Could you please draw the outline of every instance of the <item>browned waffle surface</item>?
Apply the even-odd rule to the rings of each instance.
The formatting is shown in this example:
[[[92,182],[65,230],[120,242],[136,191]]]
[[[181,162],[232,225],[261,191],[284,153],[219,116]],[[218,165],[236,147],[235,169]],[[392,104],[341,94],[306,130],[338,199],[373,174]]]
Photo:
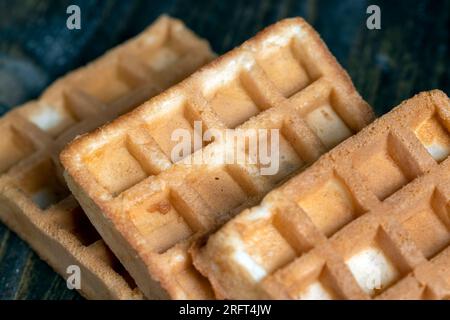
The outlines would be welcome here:
[[[161,17],[141,34],[107,53],[87,66],[74,71],[52,84],[40,98],[15,109],[0,119],[0,130],[2,137],[0,144],[0,218],[34,248],[40,256],[64,277],[68,277],[67,266],[76,265],[81,269],[81,292],[85,297],[93,299],[124,299],[143,298],[129,275],[109,250],[91,224],[63,181],[58,158],[60,149],[77,135],[87,132],[133,108],[190,74],[213,57],[207,42],[198,38],[179,21],[168,17]]]
[[[195,265],[208,277],[219,297],[232,299],[261,298],[302,299],[429,298],[446,298],[449,293],[449,255],[447,247],[450,243],[450,161],[450,108],[448,96],[439,91],[422,93],[407,101],[331,151],[310,167],[267,195],[259,206],[243,211],[209,238],[206,245],[193,251]]]
[[[199,274],[192,264],[188,250],[194,238],[215,228],[243,209],[256,203],[279,182],[313,162],[323,153],[369,123],[373,118],[372,111],[355,90],[348,76],[335,60],[314,30],[302,18],[284,20],[266,29],[236,49],[221,57],[180,83],[109,125],[83,138],[76,140],[62,152],[61,158],[65,168],[65,178],[74,194],[88,213],[97,229],[148,297],[195,298],[213,298],[209,282]],[[228,150],[221,139],[193,147],[194,152],[179,161],[172,161],[171,152],[175,144],[170,135],[175,129],[182,128],[194,136],[195,121],[201,121],[203,127],[224,132],[228,129],[274,129],[280,131],[279,168],[276,175],[262,175],[257,165],[241,163],[228,163],[224,158]],[[211,155],[209,161],[193,164],[189,162],[201,153]]]

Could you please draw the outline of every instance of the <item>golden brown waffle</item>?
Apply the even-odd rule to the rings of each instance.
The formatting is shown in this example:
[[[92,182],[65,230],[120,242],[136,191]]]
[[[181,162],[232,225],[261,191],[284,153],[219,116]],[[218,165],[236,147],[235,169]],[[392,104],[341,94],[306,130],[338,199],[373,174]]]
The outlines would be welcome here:
[[[256,203],[279,182],[314,161],[321,154],[363,127],[373,119],[372,111],[356,92],[348,76],[335,60],[314,30],[301,19],[287,19],[268,28],[238,48],[221,57],[180,83],[109,125],[71,143],[61,155],[66,181],[104,239],[123,263],[147,297],[193,298],[200,299],[213,297],[209,284],[192,265],[187,251],[194,238],[222,224],[236,213]],[[280,129],[280,168],[276,175],[262,177],[257,165],[229,164],[225,161],[224,141],[219,139],[199,147],[196,151],[175,164],[171,160],[171,151],[176,142],[170,140],[174,129],[185,128],[193,135],[194,120],[200,120],[205,128],[219,130],[253,128]],[[189,165],[187,159],[194,159],[200,153],[214,155],[207,164]]]
[[[443,297],[450,292],[449,273],[445,274],[448,282],[441,282],[438,273],[429,271],[435,269],[449,270],[449,249],[436,255],[450,244],[450,159],[450,106],[448,97],[439,90],[420,94],[404,103],[331,151],[310,167],[267,195],[259,206],[243,211],[210,237],[205,246],[193,251],[195,265],[211,281],[218,297],[233,299],[285,298],[296,299],[342,298],[361,299],[373,297],[388,298],[407,296],[422,297]],[[408,286],[415,286],[415,291],[405,291]]]
[[[95,299],[122,299],[143,298],[133,281],[110,251],[92,226],[58,174],[60,148],[77,135],[93,129],[138,105],[194,71],[213,57],[207,43],[196,36],[179,21],[168,17],[162,17],[137,37],[114,49],[87,66],[70,73],[50,86],[39,99],[17,108],[0,119],[0,130],[2,137],[0,144],[0,219],[31,245],[43,259],[64,277],[68,276],[66,270],[69,265],[78,265],[81,270],[81,292],[85,297]]]
[[[412,182],[366,214],[354,220],[328,240],[323,242],[293,262],[281,268],[262,281],[262,287],[270,298],[283,299],[364,299],[372,298],[379,299],[450,299],[450,222],[449,218],[450,190],[450,161],[446,160],[430,172]]]

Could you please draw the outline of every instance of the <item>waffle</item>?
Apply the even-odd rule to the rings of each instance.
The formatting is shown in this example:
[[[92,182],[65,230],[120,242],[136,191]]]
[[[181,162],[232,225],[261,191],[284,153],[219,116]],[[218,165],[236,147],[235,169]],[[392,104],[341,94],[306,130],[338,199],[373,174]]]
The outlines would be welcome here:
[[[348,76],[332,56],[315,31],[300,18],[284,20],[268,28],[244,44],[211,63],[180,83],[109,125],[71,143],[61,155],[66,181],[99,232],[132,276],[145,295],[150,298],[200,299],[213,298],[210,284],[195,270],[187,249],[197,237],[219,226],[243,209],[259,202],[266,193],[290,175],[301,170],[327,150],[368,124],[374,118],[371,109],[356,92]],[[280,129],[280,167],[276,175],[261,175],[260,164],[227,163],[224,156],[228,151],[225,139],[219,139],[191,148],[191,153],[178,161],[172,161],[171,151],[175,147],[170,135],[175,129],[184,128],[194,137],[195,121],[200,121],[204,127],[222,132],[239,129]],[[198,164],[195,160],[198,154],[212,155],[208,162]]]
[[[64,183],[58,157],[61,148],[77,135],[93,129],[138,105],[189,74],[214,57],[205,41],[198,38],[179,21],[168,17],[161,17],[151,26],[135,38],[114,49],[87,66],[72,72],[51,85],[37,101],[33,101],[15,109],[0,119],[0,130],[2,137],[0,144],[0,219],[32,246],[58,273],[67,278],[67,266],[78,265],[81,271],[81,295],[93,299],[140,299],[142,295],[128,274],[101,239]]]
[[[325,241],[304,255],[276,271],[261,282],[263,290],[271,299],[387,299],[391,300],[406,299],[450,299],[450,222],[449,218],[450,190],[450,161],[446,160],[430,172],[410,183],[371,211],[353,221],[333,236],[329,241]]]
[[[310,167],[267,195],[259,206],[243,211],[209,238],[205,245],[192,249],[195,265],[211,282],[218,297],[230,299],[343,299],[390,298],[407,296],[422,297],[442,297],[449,287],[449,249],[444,248],[450,244],[449,196],[450,168],[450,108],[448,96],[439,91],[422,93],[407,101],[325,155]],[[447,270],[446,281],[441,281],[434,269]],[[407,287],[414,287],[415,291],[409,291]]]

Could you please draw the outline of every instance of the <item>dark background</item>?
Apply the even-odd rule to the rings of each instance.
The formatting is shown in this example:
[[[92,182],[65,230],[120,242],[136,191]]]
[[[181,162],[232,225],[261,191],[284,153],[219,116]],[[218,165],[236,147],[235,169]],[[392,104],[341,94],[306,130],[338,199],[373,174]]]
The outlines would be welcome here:
[[[158,16],[165,13],[181,19],[198,34],[210,41],[214,52],[223,53],[238,45],[264,27],[285,17],[302,16],[316,28],[339,61],[348,71],[361,95],[374,107],[379,116],[403,100],[421,91],[438,88],[450,94],[449,32],[450,26],[450,1],[425,1],[306,0],[204,1],[172,0],[148,1],[101,0],[60,1],[27,0],[17,1],[0,0],[0,116],[11,108],[37,96],[51,82],[68,71],[82,65],[100,55],[107,49],[140,32]],[[82,299],[76,292],[68,290],[64,281],[21,240],[0,223],[0,299]],[[381,7],[382,30],[367,30],[366,25],[366,9],[372,3]],[[82,30],[68,30],[66,26],[66,9],[72,3],[81,7]]]

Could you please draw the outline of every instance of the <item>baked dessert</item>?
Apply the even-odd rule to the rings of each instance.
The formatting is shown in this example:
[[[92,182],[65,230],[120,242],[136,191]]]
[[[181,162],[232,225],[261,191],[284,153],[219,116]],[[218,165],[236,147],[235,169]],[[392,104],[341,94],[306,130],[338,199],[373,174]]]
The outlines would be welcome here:
[[[243,209],[258,203],[265,194],[290,176],[304,169],[322,154],[364,127],[373,120],[373,112],[356,91],[348,76],[328,50],[316,32],[301,18],[284,20],[266,29],[245,43],[201,69],[185,80],[110,124],[72,142],[61,154],[67,183],[103,238],[122,262],[145,295],[150,298],[203,299],[214,297],[209,283],[194,267],[187,250],[196,238],[217,228]],[[274,174],[263,174],[261,161],[227,161],[227,155],[234,152],[233,146],[229,148],[226,139],[201,139],[201,143],[193,143],[180,159],[174,159],[173,151],[177,144],[172,135],[179,128],[195,141],[199,122],[202,129],[215,131],[224,134],[241,130],[274,130],[279,133],[278,156],[273,160],[280,164]],[[251,159],[250,149],[246,146],[239,150]]]
[[[76,136],[91,130],[140,104],[188,75],[214,57],[206,41],[198,38],[178,20],[163,16],[138,36],[115,48],[85,67],[75,70],[52,84],[39,99],[16,108],[0,119],[0,130],[2,137],[0,144],[0,219],[23,239],[64,278],[68,278],[67,267],[71,265],[79,265],[81,273],[81,295],[91,299],[126,299],[143,298],[133,281],[99,236],[66,186],[60,170],[59,155],[61,148]]]
[[[433,264],[439,265],[434,269],[448,270],[448,249],[441,251],[450,244],[449,203],[450,106],[448,97],[441,91],[423,92],[405,102],[332,150],[310,167],[267,195],[260,205],[243,211],[210,237],[204,245],[192,249],[194,264],[210,281],[218,298],[238,299],[298,298],[302,299],[339,298],[361,299],[376,297],[443,297],[441,290],[446,282],[439,283],[438,273],[431,272]],[[408,286],[415,286],[414,291],[407,292]]]

